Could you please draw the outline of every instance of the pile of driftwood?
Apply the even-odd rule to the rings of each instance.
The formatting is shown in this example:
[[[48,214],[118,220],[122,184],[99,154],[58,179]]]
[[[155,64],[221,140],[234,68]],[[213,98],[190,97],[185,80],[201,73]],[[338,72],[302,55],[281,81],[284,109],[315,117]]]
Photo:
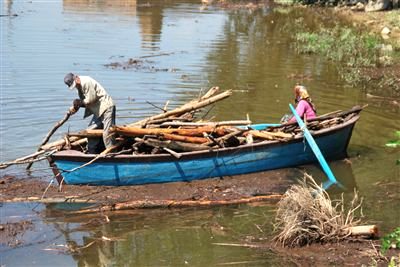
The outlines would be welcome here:
[[[168,110],[168,101],[164,106],[161,113],[125,126],[114,126],[111,131],[118,141],[115,146],[105,149],[99,156],[122,154],[157,154],[168,153],[178,158],[181,152],[208,150],[226,147],[235,147],[240,145],[256,143],[266,141],[277,141],[284,142],[303,134],[297,123],[284,124],[259,130],[252,129],[248,115],[246,120],[220,121],[219,122],[207,121],[201,118],[196,118],[204,107],[211,105],[230,96],[233,92],[229,90],[220,93],[218,87],[212,87],[203,95],[175,109]],[[29,163],[28,169],[33,162],[45,159],[48,154],[56,151],[73,149],[84,152],[88,138],[101,138],[103,131],[98,129],[93,130],[89,129],[76,133],[68,133],[61,139],[51,143],[47,143],[54,132],[73,114],[69,110],[65,117],[55,125],[45,138],[35,153],[9,162],[0,163],[0,169],[5,168],[11,165]],[[354,109],[348,112],[336,111],[319,117],[306,123],[309,130],[314,131],[340,124],[350,119],[356,115]]]

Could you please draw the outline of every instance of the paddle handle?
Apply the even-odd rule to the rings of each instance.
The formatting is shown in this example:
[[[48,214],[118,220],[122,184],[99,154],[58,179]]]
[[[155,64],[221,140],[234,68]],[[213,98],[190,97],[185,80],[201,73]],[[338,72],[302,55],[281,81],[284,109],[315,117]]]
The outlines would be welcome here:
[[[300,127],[303,132],[303,134],[319,162],[321,166],[328,178],[331,182],[336,184],[338,182],[337,181],[334,175],[324,157],[317,144],[303,121],[298,114],[291,103],[289,106],[296,120]]]

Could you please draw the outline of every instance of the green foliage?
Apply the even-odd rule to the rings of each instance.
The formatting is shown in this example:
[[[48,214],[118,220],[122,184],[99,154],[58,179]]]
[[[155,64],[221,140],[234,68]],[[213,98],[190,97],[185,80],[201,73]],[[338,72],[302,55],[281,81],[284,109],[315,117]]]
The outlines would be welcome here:
[[[395,131],[395,135],[397,136],[397,140],[391,140],[385,144],[386,147],[395,148],[400,148],[400,131]],[[396,162],[397,165],[400,165],[400,160],[399,158]]]
[[[391,140],[387,143],[384,145],[388,147],[395,148],[400,147],[400,131],[396,131],[395,134],[397,136],[398,140]]]
[[[392,140],[385,144],[387,147],[391,147],[393,148],[400,147],[400,140]]]
[[[388,265],[388,267],[396,267],[400,266],[400,259],[398,255],[398,257],[392,256]]]
[[[339,69],[342,77],[348,82],[354,84],[359,82],[365,79],[361,73],[360,68],[375,67],[378,63],[379,53],[379,49],[378,49],[380,42],[378,38],[370,34],[358,32],[352,28],[336,26],[332,29],[328,29],[322,28],[314,32],[302,31],[296,34],[296,46],[298,52],[303,53],[313,53],[322,55],[335,62],[343,63]]]
[[[381,250],[382,254],[386,253],[387,250],[393,246],[397,247],[395,248],[400,248],[400,227],[397,227],[394,231],[386,235],[382,238],[381,239]]]

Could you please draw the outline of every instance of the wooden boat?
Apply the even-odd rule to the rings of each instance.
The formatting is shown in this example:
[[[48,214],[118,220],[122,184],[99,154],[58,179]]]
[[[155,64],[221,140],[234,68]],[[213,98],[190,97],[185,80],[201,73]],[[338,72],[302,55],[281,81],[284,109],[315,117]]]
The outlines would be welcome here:
[[[303,139],[303,135],[299,132],[294,138],[287,141],[268,140],[257,143],[241,145],[236,147],[221,148],[203,151],[185,152],[181,153],[179,158],[169,154],[141,155],[119,155],[101,158],[83,168],[82,165],[94,159],[96,155],[88,154],[72,150],[59,151],[49,156],[49,160],[58,181],[68,184],[107,185],[134,185],[152,183],[160,183],[182,181],[189,181],[214,177],[219,177],[243,174],[296,166],[317,162],[316,158],[309,146]],[[350,119],[339,124],[327,128],[312,132],[314,138],[324,156],[330,160],[340,159],[347,156],[347,149],[355,124],[359,119],[361,108],[354,108],[346,113],[353,115]],[[266,125],[261,124],[250,126],[254,129],[261,129]]]

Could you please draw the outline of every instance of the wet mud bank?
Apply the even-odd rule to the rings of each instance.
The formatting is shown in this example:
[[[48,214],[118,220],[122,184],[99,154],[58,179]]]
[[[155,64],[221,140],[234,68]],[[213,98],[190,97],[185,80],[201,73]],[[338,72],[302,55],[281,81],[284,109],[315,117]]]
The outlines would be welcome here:
[[[396,250],[389,251],[389,253],[384,256],[379,253],[380,245],[380,240],[376,239],[374,240],[351,240],[338,243],[316,244],[298,248],[284,248],[272,243],[267,245],[265,249],[267,248],[287,261],[293,263],[294,266],[387,266],[391,256],[396,256]]]
[[[185,201],[185,200],[196,201],[231,201],[258,196],[263,196],[283,194],[290,184],[294,183],[297,178],[302,176],[302,172],[298,169],[288,169],[264,172],[254,174],[201,180],[197,181],[142,185],[113,187],[114,186],[89,186],[67,185],[60,186],[54,182],[49,185],[49,182],[38,179],[26,178],[19,178],[11,176],[5,176],[0,179],[0,202],[6,202],[71,202],[109,204],[121,202],[148,200],[146,201],[162,200]]]

